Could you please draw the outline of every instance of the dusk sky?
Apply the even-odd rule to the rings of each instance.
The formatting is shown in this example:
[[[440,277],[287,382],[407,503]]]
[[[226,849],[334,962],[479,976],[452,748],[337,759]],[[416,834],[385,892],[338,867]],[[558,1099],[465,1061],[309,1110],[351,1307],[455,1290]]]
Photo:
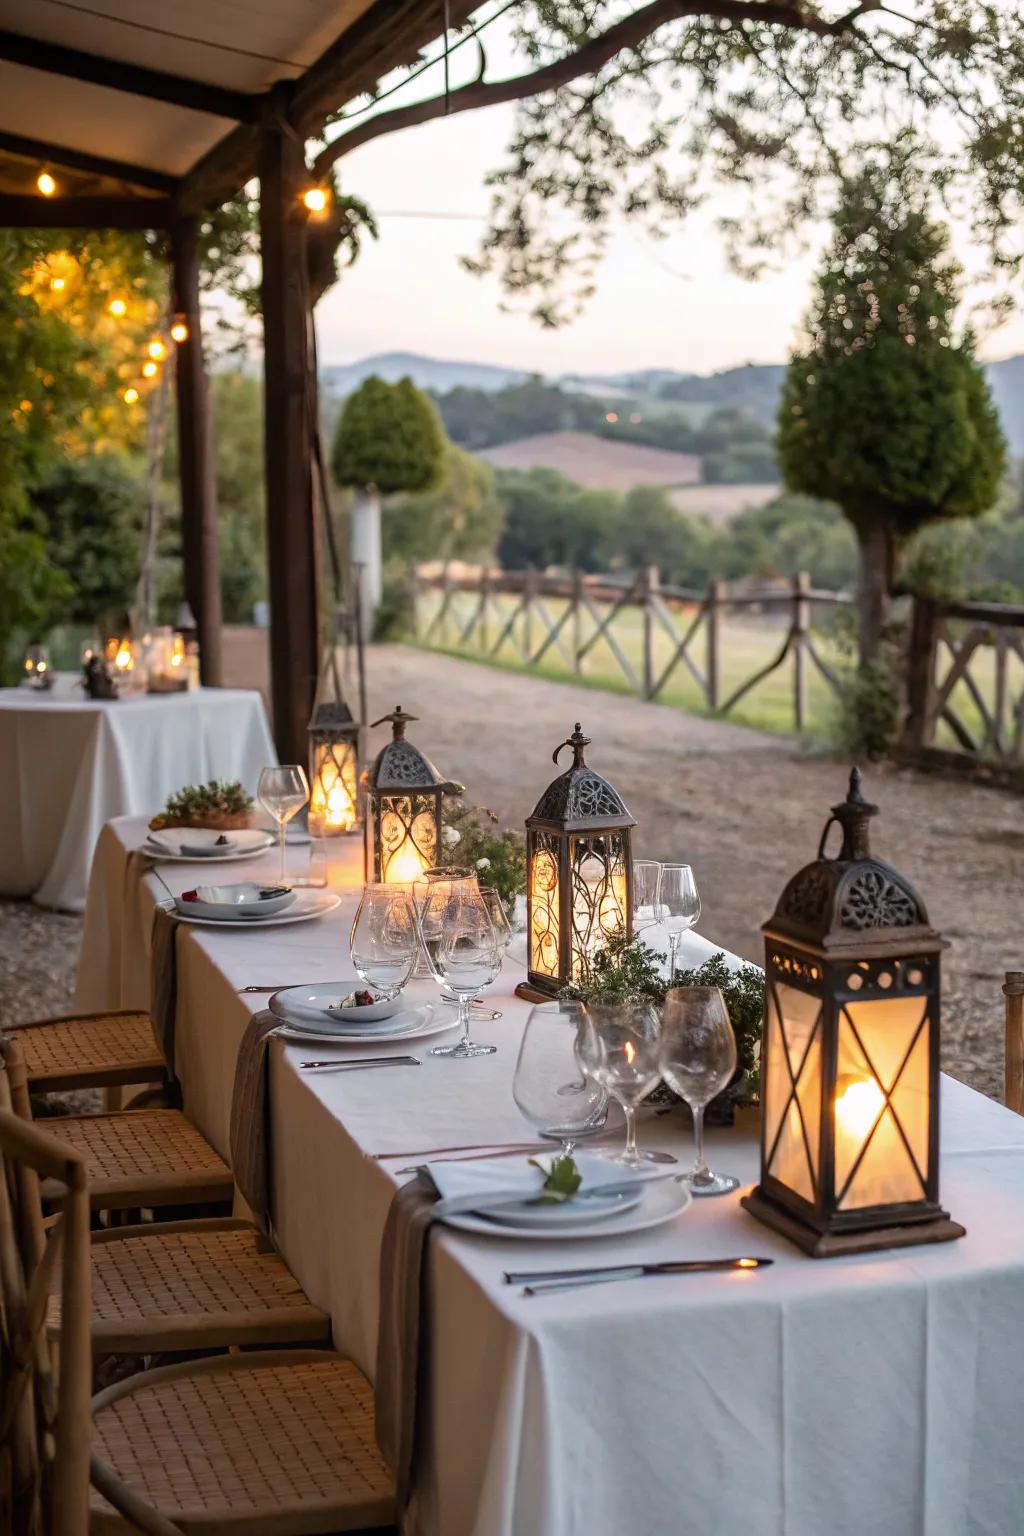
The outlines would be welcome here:
[[[377,351],[408,351],[451,359],[477,360],[553,374],[659,367],[704,372],[749,362],[784,361],[798,331],[815,265],[814,251],[754,283],[731,274],[714,224],[716,216],[742,207],[724,190],[662,243],[619,221],[598,278],[598,291],[582,317],[559,331],[544,331],[524,313],[502,314],[498,283],[464,273],[457,258],[474,252],[489,207],[486,173],[502,164],[515,108],[502,106],[424,125],[371,142],[342,161],[342,190],[365,199],[379,216],[381,233],[317,308],[321,361],[347,363]],[[984,357],[999,357],[1024,349],[1024,315],[1020,314],[980,345]],[[488,33],[488,78],[518,73],[522,67],[497,33],[502,23]],[[433,94],[440,88],[433,69],[388,103],[392,106]],[[452,59],[453,86],[475,67],[475,53],[468,47]]]

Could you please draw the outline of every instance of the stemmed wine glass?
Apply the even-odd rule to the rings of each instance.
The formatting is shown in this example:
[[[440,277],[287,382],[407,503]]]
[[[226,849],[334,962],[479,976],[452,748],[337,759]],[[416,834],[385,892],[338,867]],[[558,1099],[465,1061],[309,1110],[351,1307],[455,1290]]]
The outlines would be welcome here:
[[[513,937],[513,928],[501,896],[495,888],[481,885],[480,891],[500,945],[503,950],[507,949]]]
[[[659,920],[659,891],[662,869],[660,862],[653,860],[634,860],[632,865],[633,887],[633,929],[636,934],[655,925]]]
[[[417,913],[421,938],[434,978],[457,997],[461,1034],[457,1044],[431,1048],[430,1054],[461,1059],[495,1052],[496,1046],[476,1044],[469,1039],[471,1004],[478,991],[495,980],[501,968],[502,949],[479,888],[467,882],[453,883],[446,888],[444,882],[438,882],[428,893]]]
[[[658,1058],[660,1070],[665,1080],[689,1105],[693,1114],[696,1152],[694,1168],[687,1180],[694,1196],[715,1196],[737,1189],[739,1180],[732,1176],[716,1174],[708,1168],[704,1156],[703,1120],[706,1104],[731,1081],[737,1062],[736,1042],[723,996],[717,987],[672,988],[667,992],[663,1011]]]
[[[387,884],[368,884],[364,889],[352,926],[350,939],[352,963],[360,978],[384,1000],[389,1001],[398,995],[409,978],[418,950],[418,940],[415,911],[411,895],[406,889]]]
[[[668,980],[670,988],[676,972],[676,956],[681,936],[694,927],[700,916],[701,904],[692,868],[689,864],[663,863],[658,898],[660,919],[668,935],[669,943],[669,969]]]
[[[627,1135],[625,1148],[612,1160],[632,1168],[641,1167],[644,1160],[636,1146],[635,1109],[659,1081],[658,1047],[659,1023],[652,1006],[644,999],[614,1004],[585,1004],[577,1044],[577,1057],[585,1075],[593,1080],[621,1105],[625,1116]]]
[[[562,1155],[570,1155],[579,1137],[603,1128],[606,1118],[607,1092],[595,1079],[580,1078],[576,1053],[577,1040],[585,1015],[580,1002],[547,1002],[532,1008],[520,1046],[513,1083],[513,1097],[519,1109],[541,1136],[560,1140]]]
[[[278,825],[280,856],[280,881],[281,885],[287,884],[285,861],[285,826],[309,800],[309,787],[305,771],[299,764],[266,766],[260,773],[257,789],[257,793],[260,803]]]

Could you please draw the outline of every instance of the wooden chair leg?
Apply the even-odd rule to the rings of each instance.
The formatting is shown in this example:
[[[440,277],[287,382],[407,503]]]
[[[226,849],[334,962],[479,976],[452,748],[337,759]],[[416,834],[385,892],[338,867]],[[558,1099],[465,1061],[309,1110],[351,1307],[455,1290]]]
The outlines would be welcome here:
[[[1006,973],[1003,991],[1005,999],[1005,1069],[1004,1098],[1006,1105],[1017,1113],[1024,1115],[1024,971],[1012,971]]]

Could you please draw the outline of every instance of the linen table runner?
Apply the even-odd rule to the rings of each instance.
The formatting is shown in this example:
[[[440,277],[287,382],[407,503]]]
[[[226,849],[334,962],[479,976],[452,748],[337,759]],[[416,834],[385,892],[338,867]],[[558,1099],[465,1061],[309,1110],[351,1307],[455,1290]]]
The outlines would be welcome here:
[[[401,1514],[408,1504],[413,1479],[417,1425],[417,1407],[425,1369],[421,1341],[424,1300],[424,1269],[429,1231],[437,1217],[438,1196],[430,1176],[422,1171],[395,1194],[388,1212],[382,1242],[380,1266],[380,1301],[375,1393],[375,1430],[377,1443],[395,1479],[397,1508]]]
[[[177,996],[177,942],[178,920],[172,910],[158,903],[154,910],[151,934],[150,961],[150,1016],[154,1034],[172,1080],[177,1082],[175,1066],[175,1039]]]
[[[269,1233],[271,1205],[270,1175],[271,1167],[271,1131],[268,1072],[270,1036],[282,1021],[269,1010],[263,1010],[252,1017],[241,1042],[236,1063],[230,1122],[230,1150],[232,1170],[237,1187],[264,1233]]]

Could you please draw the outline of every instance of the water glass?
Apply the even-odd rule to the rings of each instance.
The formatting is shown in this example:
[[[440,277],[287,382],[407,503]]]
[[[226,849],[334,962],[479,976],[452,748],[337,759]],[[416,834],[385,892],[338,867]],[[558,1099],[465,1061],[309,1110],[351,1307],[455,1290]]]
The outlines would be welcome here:
[[[493,1053],[497,1047],[473,1043],[469,1037],[471,1002],[480,989],[489,985],[496,979],[501,966],[502,948],[481,893],[475,885],[465,881],[446,883],[441,880],[432,885],[417,913],[420,935],[434,978],[457,998],[461,1036],[455,1045],[434,1047],[429,1054],[460,1059]]]
[[[257,789],[257,796],[261,804],[278,826],[280,857],[279,883],[287,885],[285,853],[285,826],[309,800],[309,788],[305,771],[300,764],[267,766],[260,773]]]
[[[569,1001],[544,1003],[532,1008],[521,1043],[513,1083],[513,1098],[524,1116],[543,1137],[560,1140],[563,1155],[570,1155],[578,1138],[603,1129],[607,1117],[607,1093],[595,1079],[580,1078],[576,1053],[577,1041],[585,1019],[582,1004]]]
[[[394,885],[370,884],[365,887],[352,926],[350,940],[353,966],[362,980],[384,1000],[389,1001],[398,995],[409,978],[418,951],[418,938],[414,905],[410,892]]]
[[[660,1076],[658,1053],[659,1022],[653,1008],[645,999],[617,1004],[585,1004],[577,1045],[577,1057],[585,1075],[607,1091],[621,1106],[625,1115],[627,1134],[625,1148],[612,1160],[632,1168],[640,1167],[644,1159],[637,1149],[635,1118],[636,1108],[658,1083]]]
[[[736,1043],[724,998],[717,987],[672,988],[667,993],[663,1010],[658,1057],[660,1071],[666,1082],[686,1101],[693,1113],[695,1136],[695,1165],[687,1181],[694,1196],[717,1196],[737,1189],[739,1181],[735,1177],[717,1174],[708,1168],[704,1155],[703,1121],[706,1105],[729,1084],[737,1065]]]
[[[495,888],[481,885],[480,891],[502,950],[507,949],[513,937],[513,928],[501,896]]]
[[[659,921],[659,891],[662,869],[660,862],[652,860],[634,860],[632,865],[633,887],[633,931],[638,934],[644,930],[653,926]]]
[[[669,941],[669,987],[675,976],[678,945],[683,934],[695,926],[700,916],[701,904],[692,868],[689,864],[663,863],[658,896],[660,920],[666,930]]]

